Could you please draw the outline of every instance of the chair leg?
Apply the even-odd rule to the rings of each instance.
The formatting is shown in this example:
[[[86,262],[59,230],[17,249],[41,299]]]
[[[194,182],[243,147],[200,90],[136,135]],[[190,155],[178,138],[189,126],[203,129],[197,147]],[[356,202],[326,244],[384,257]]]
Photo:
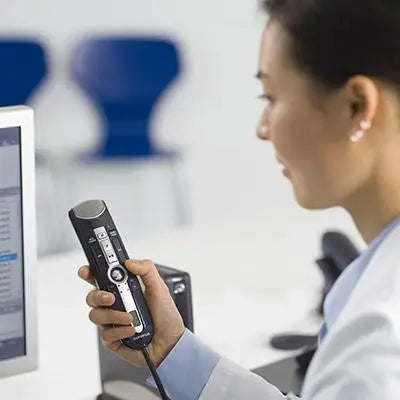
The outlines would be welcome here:
[[[54,197],[55,207],[57,214],[53,226],[56,225],[56,231],[54,232],[56,248],[55,250],[59,252],[68,250],[72,248],[71,244],[68,240],[68,234],[69,230],[67,214],[68,210],[74,205],[72,203],[76,195],[77,167],[75,164],[73,157],[68,155],[63,157],[53,157],[50,164],[50,168],[55,196]]]
[[[45,243],[50,243],[46,246],[39,244],[39,255],[41,256],[66,250],[64,237],[65,235],[65,221],[66,193],[65,195],[66,186],[63,179],[64,165],[53,155],[40,155],[40,160],[37,164],[37,176],[42,183],[37,185],[37,202],[38,228],[43,237],[40,239]]]
[[[171,187],[173,199],[175,210],[175,215],[176,221],[178,226],[183,226],[191,224],[192,218],[190,207],[190,199],[188,185],[186,179],[183,172],[182,161],[179,156],[173,158],[169,161],[170,175]]]
[[[56,231],[56,222],[58,208],[56,202],[54,201],[55,195],[55,191],[53,179],[47,159],[46,159],[36,163],[36,209],[37,221],[38,243],[38,256],[41,257],[53,253],[57,250],[57,241],[52,241],[54,238],[54,231]]]

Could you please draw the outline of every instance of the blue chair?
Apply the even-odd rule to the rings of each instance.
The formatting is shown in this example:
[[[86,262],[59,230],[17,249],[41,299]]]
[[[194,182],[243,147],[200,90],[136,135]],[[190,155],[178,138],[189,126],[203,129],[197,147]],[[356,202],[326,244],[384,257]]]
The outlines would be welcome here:
[[[24,39],[2,38],[0,42],[0,106],[9,106],[27,104],[32,94],[47,74],[47,66],[45,54],[43,47],[38,43],[29,39]]]
[[[31,39],[19,38],[0,38],[0,107],[22,105],[28,104],[32,94],[39,86],[47,74],[48,70],[45,52],[41,44]],[[44,165],[46,162],[43,155],[36,153],[36,161],[38,165]]]
[[[165,39],[136,37],[100,37],[88,39],[79,44],[73,54],[71,62],[71,70],[73,78],[84,91],[100,114],[102,121],[102,137],[99,148],[88,158],[100,161],[122,158],[128,160],[150,160],[154,158],[161,158],[168,163],[171,173],[172,186],[178,224],[188,223],[188,215],[182,180],[178,171],[179,153],[158,148],[152,138],[151,124],[153,111],[157,102],[168,87],[178,76],[181,71],[179,55],[175,44]]]
[[[89,97],[103,117],[103,136],[99,155],[103,157],[145,157],[161,155],[166,153],[155,147],[151,135],[151,115],[157,100],[178,75],[180,71],[180,64],[177,50],[174,44],[166,40],[122,37],[116,38],[94,38],[84,42],[77,48],[72,61],[72,70],[73,76]]]
[[[46,53],[42,45],[33,39],[22,37],[3,37],[0,38],[0,107],[22,105],[29,104],[33,94],[43,82],[48,73],[48,66]],[[57,194],[56,183],[52,177],[51,165],[47,155],[42,153],[36,152],[36,166],[44,175],[46,182],[42,187],[39,182],[37,193],[38,197],[37,201],[39,214],[44,208],[47,212],[37,218],[40,222],[38,228],[40,234],[43,227],[43,232],[50,230],[53,235],[60,229],[52,222],[57,210],[54,205],[54,201],[49,201]],[[39,241],[39,252],[42,256],[41,249],[41,241]],[[53,217],[49,218],[49,213]]]

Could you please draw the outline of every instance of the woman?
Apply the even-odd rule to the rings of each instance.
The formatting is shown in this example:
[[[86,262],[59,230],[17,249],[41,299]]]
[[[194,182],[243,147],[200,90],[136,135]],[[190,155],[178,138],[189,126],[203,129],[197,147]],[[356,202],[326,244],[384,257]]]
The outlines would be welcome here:
[[[368,247],[365,252],[346,269],[329,294],[324,305],[325,322],[320,335],[320,345],[306,376],[302,397],[311,400],[358,400],[399,398],[400,386],[400,212],[400,2],[395,0],[265,0],[265,5],[270,17],[262,36],[258,76],[261,80],[267,102],[258,129],[259,138],[271,142],[291,184],[298,203],[306,209],[323,209],[340,206],[349,212]],[[150,350],[164,384],[172,399],[284,399],[283,395],[273,386],[208,349],[193,335],[186,331],[164,284],[151,261],[127,262],[127,268],[141,276],[146,286],[148,303],[155,321],[155,335]],[[95,290],[88,295],[87,302],[92,308],[90,319],[97,325],[106,326],[102,334],[105,345],[130,362],[144,364],[140,354],[122,346],[119,340],[133,334],[129,314],[103,309],[115,301],[112,295]],[[81,278],[90,280],[90,268],[84,267],[78,272]],[[116,328],[108,328],[109,324],[122,325]]]

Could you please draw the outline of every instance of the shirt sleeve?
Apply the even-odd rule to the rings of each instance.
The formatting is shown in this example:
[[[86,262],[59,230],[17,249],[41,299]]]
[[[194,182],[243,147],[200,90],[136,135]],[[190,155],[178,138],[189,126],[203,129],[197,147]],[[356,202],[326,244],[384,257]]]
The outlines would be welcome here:
[[[182,337],[157,369],[158,374],[169,397],[175,400],[195,400],[199,399],[200,395],[208,381],[221,356],[216,352],[207,346],[196,336],[193,333],[186,329]],[[153,377],[149,377],[146,382],[149,386],[156,387]]]
[[[276,387],[256,374],[251,372],[228,359],[222,357],[215,368],[201,395],[200,400],[301,400],[291,393],[286,396]]]

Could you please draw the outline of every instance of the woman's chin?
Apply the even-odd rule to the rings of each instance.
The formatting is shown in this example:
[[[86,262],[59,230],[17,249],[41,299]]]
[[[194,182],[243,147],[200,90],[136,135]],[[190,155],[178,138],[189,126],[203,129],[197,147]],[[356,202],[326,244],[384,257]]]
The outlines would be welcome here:
[[[326,199],[321,199],[314,195],[310,192],[297,190],[296,189],[295,185],[293,185],[293,189],[296,201],[299,206],[307,210],[324,210],[330,208],[334,206],[327,202]]]

